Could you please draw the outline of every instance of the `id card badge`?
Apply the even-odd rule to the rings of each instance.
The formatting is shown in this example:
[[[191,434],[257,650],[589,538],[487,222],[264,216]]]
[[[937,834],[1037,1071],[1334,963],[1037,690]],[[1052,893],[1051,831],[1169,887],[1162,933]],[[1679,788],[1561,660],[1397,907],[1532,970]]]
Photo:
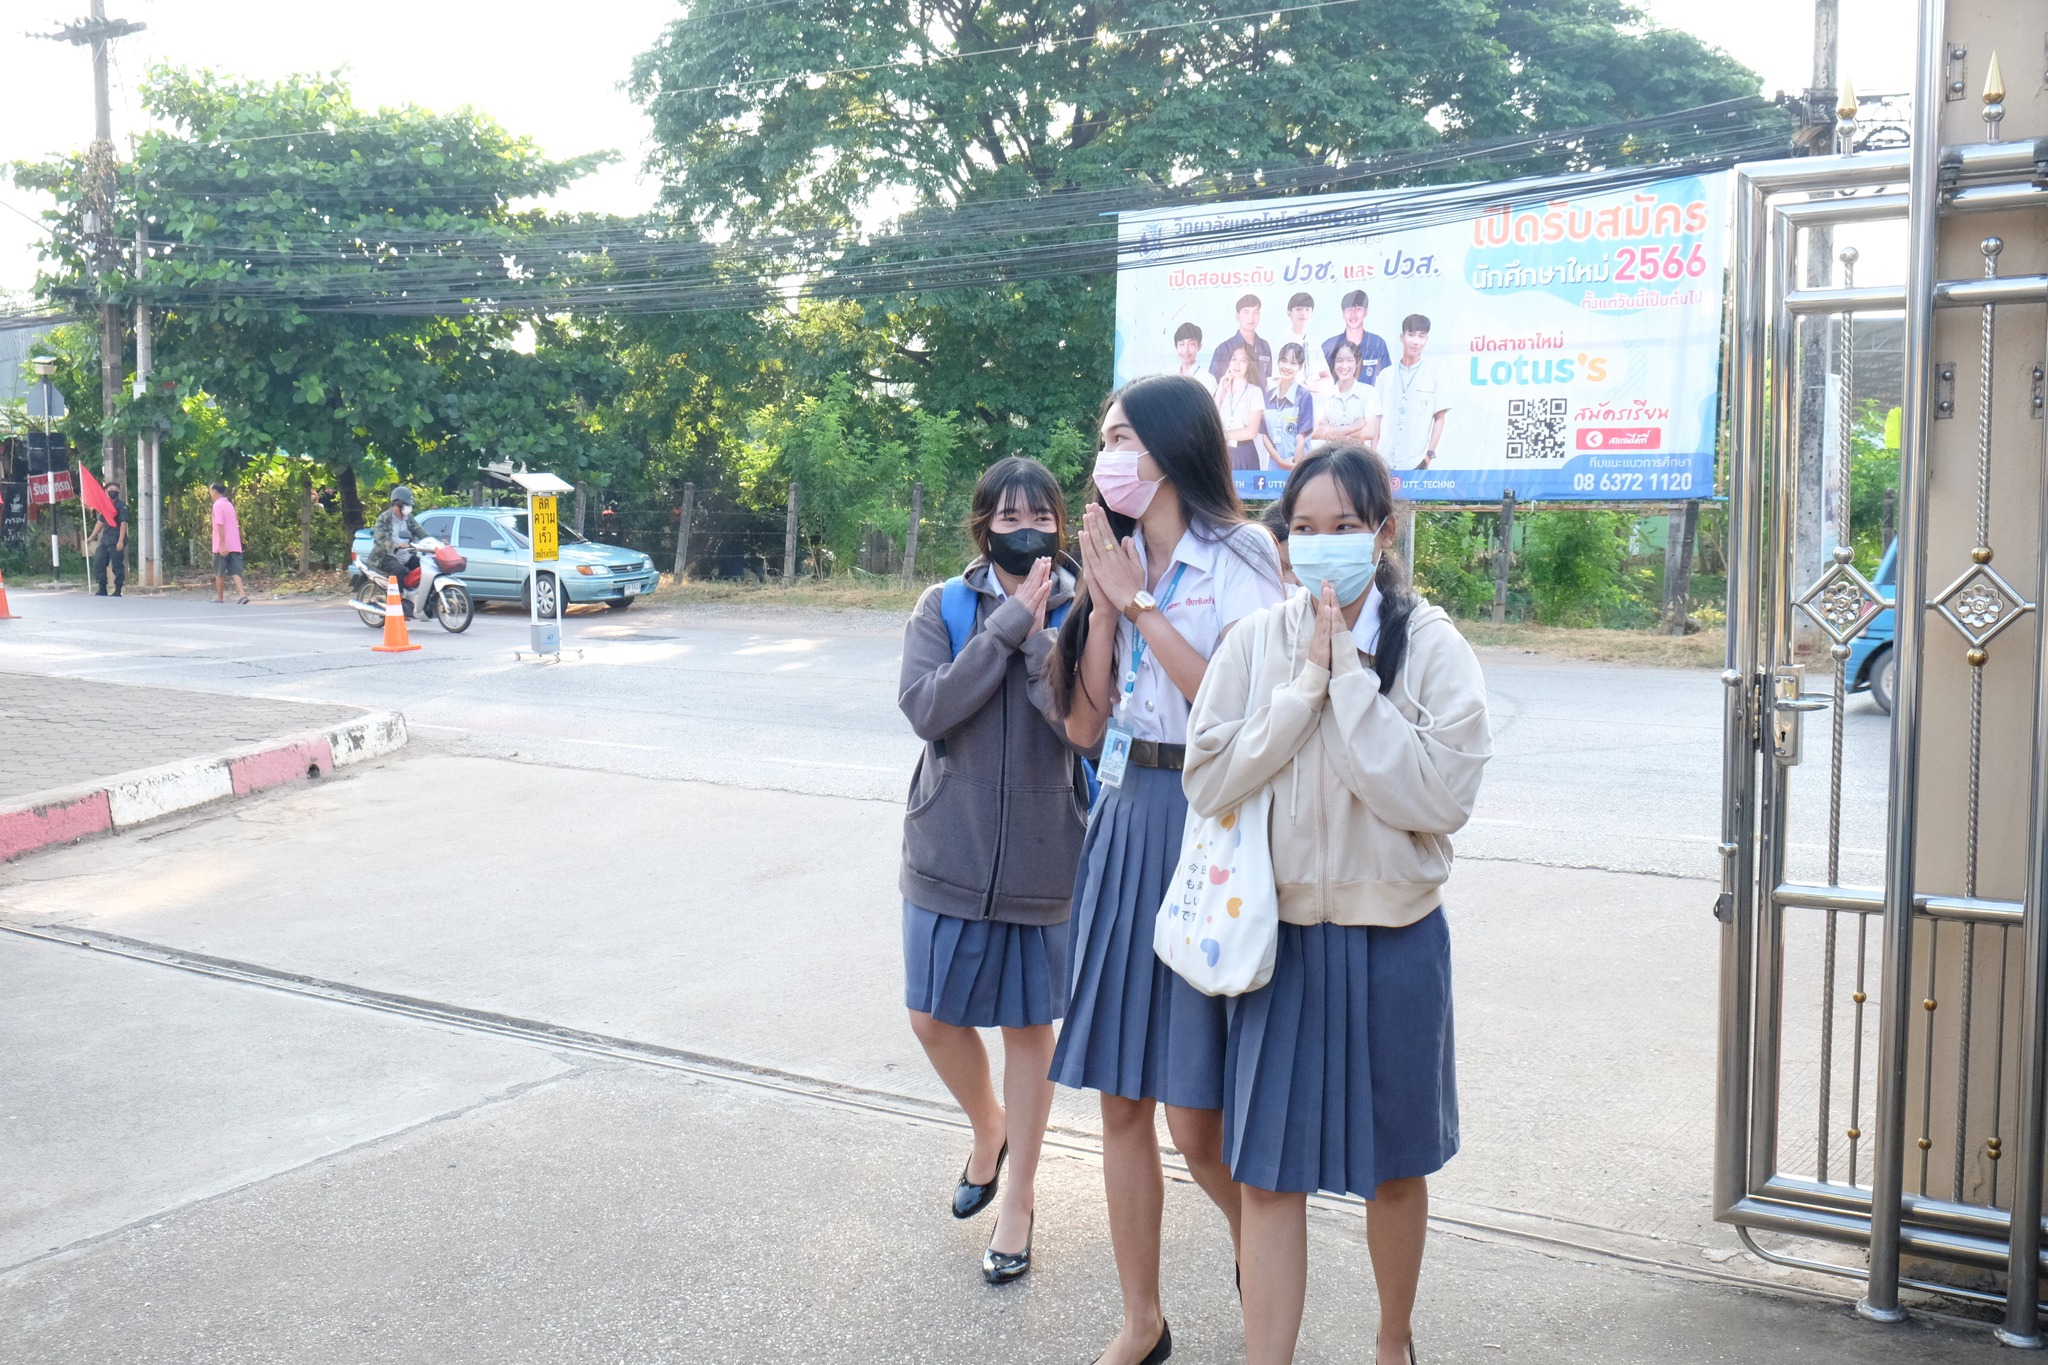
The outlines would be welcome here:
[[[1132,736],[1129,732],[1113,724],[1106,729],[1101,757],[1097,766],[1097,778],[1104,786],[1121,788],[1129,761]]]

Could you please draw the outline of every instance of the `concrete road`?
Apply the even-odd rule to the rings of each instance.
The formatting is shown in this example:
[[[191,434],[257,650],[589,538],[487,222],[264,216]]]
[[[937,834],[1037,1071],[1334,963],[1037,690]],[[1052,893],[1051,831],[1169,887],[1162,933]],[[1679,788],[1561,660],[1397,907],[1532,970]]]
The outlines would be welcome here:
[[[398,660],[368,653],[371,634],[340,606],[98,598],[17,592],[0,668],[406,710],[419,738],[407,755],[124,838],[38,855],[0,873],[0,1168],[20,1174],[0,1196],[0,1335],[41,1360],[1088,1359],[1112,1303],[1086,1097],[1062,1095],[1044,1199],[1044,1274],[992,1301],[972,1274],[983,1230],[929,1215],[957,1172],[962,1135],[902,1020],[895,867],[900,795],[916,746],[893,707],[899,619],[850,613],[776,617],[704,609],[573,615],[562,665],[513,661],[524,622],[500,613]],[[1488,654],[1499,755],[1453,891],[1465,1149],[1434,1186],[1441,1233],[1425,1292],[1424,1359],[1626,1360],[1989,1359],[1983,1333],[1934,1324],[1882,1333],[1846,1318],[1837,1284],[1771,1273],[1707,1219],[1716,968],[1711,904],[1720,689],[1713,676]],[[1170,1203],[1181,1360],[1234,1359],[1225,1245],[1198,1196],[1177,1186]],[[1356,1209],[1336,1203],[1317,1216],[1307,1359],[1358,1360],[1371,1323]],[[1849,718],[1855,763],[1882,748],[1884,722],[1860,702]],[[1749,1291],[1787,1285],[1831,1296],[1820,1307]],[[1875,829],[1877,802],[1860,793],[1850,815]]]
[[[460,637],[430,625],[415,633],[422,651],[398,657],[370,653],[375,637],[344,602],[264,602],[227,608],[190,594],[116,599],[13,589],[21,619],[0,635],[0,668],[404,710],[415,730],[466,752],[610,772],[900,802],[918,746],[895,706],[902,618],[869,612],[762,613],[739,608],[641,606],[624,613],[579,608],[566,621],[562,664],[515,661],[527,638],[524,616],[502,608],[487,611]],[[1474,822],[1458,840],[1459,857],[1717,878],[1721,686],[1713,673],[1576,663],[1489,649],[1484,651],[1497,749]],[[1865,696],[1848,705],[1844,879],[1881,881],[1884,764],[1889,722]],[[1810,722],[1809,763],[1798,771],[1792,818],[1795,875],[1817,880],[1825,851],[1825,715]]]

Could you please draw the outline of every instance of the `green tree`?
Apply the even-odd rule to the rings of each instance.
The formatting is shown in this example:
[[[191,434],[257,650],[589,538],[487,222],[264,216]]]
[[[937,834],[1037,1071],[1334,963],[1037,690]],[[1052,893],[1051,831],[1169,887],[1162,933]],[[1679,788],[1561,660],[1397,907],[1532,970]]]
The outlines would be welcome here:
[[[519,444],[550,453],[562,450],[593,375],[589,367],[511,349],[518,320],[480,308],[475,316],[428,318],[356,310],[393,268],[412,272],[480,234],[511,249],[537,216],[513,209],[515,201],[551,194],[591,168],[598,158],[556,162],[473,110],[438,115],[415,107],[365,110],[334,77],[242,82],[204,72],[157,68],[140,87],[145,110],[165,126],[141,137],[122,197],[123,214],[139,213],[154,242],[147,258],[102,271],[96,285],[88,272],[83,159],[72,156],[16,168],[17,182],[53,193],[59,204],[41,292],[76,304],[96,295],[168,301],[156,323],[156,366],[166,396],[130,420],[163,422],[182,440],[179,412],[198,399],[219,415],[218,449],[312,457],[342,481],[346,521],[360,522],[353,489],[358,474],[449,475],[453,461]],[[115,241],[132,239],[136,218],[115,223]]]
[[[779,240],[793,262],[932,261],[1025,241],[1051,249],[1097,244],[1045,279],[973,279],[973,289],[921,290],[907,267],[901,291],[864,306],[871,326],[889,342],[882,377],[937,410],[961,412],[983,457],[1044,451],[1062,423],[1084,422],[1109,382],[1113,281],[1103,228],[1032,223],[1031,207],[1102,187],[1171,187],[1193,176],[1259,167],[1317,165],[1539,129],[1668,112],[1756,92],[1757,76],[1689,36],[1647,29],[1639,12],[1615,0],[1359,1],[1251,16],[1220,0],[1143,0],[1120,6],[1040,0],[828,0],[799,6],[690,0],[690,9],[634,67],[633,91],[651,114],[669,205],[695,231]],[[936,214],[983,204],[981,220],[949,219],[950,235],[927,236]],[[900,229],[862,248],[845,244],[879,216]]]

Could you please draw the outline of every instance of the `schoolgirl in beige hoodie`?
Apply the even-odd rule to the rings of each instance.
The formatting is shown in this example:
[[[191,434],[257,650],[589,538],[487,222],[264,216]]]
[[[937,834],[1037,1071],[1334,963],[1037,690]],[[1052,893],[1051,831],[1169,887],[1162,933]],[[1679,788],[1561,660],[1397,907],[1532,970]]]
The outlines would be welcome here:
[[[1426,1230],[1427,1177],[1458,1149],[1449,944],[1442,889],[1453,860],[1450,838],[1469,819],[1490,748],[1484,681],[1472,652],[1444,612],[1412,597],[1390,552],[1396,526],[1390,476],[1381,458],[1360,446],[1338,445],[1313,454],[1296,469],[1282,502],[1291,565],[1304,590],[1240,623],[1213,657],[1190,716],[1184,785],[1193,812],[1219,816],[1268,784],[1273,794],[1270,839],[1281,923],[1272,981],[1230,1002],[1225,1059],[1225,1158],[1240,1189],[1243,1303],[1250,1365],[1292,1361],[1306,1286],[1305,1197],[1316,1189],[1370,1198],[1369,1240],[1380,1301],[1378,1365],[1407,1365],[1415,1360],[1411,1319]]]

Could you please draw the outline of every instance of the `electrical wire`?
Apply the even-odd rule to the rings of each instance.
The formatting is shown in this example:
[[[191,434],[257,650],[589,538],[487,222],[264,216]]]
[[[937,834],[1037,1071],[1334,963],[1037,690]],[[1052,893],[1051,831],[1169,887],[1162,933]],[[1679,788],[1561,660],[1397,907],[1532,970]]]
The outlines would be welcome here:
[[[137,293],[149,303],[174,310],[347,312],[391,315],[686,312],[759,307],[793,297],[855,298],[1023,284],[1056,276],[1109,271],[1127,256],[1110,213],[1228,205],[1245,197],[1408,181],[1453,167],[1471,184],[1406,187],[1376,195],[1366,216],[1354,201],[1322,209],[1306,204],[1281,228],[1252,219],[1179,233],[1169,249],[1146,254],[1148,263],[1182,263],[1238,254],[1251,242],[1335,242],[1472,216],[1483,206],[1625,187],[1678,173],[1698,173],[1780,151],[1781,139],[1758,120],[1765,102],[1740,100],[1555,133],[1514,135],[1476,144],[1449,144],[1337,166],[1303,165],[1205,177],[1170,190],[1143,182],[1032,196],[1006,195],[908,214],[885,234],[834,232],[707,241],[649,222],[464,221],[438,231],[432,223],[400,222],[313,232],[279,231],[268,240],[155,241]],[[1615,136],[1658,144],[1673,159],[1656,165],[1628,164],[1502,183],[1482,178],[1487,170],[1524,175],[1549,163],[1597,160]]]

